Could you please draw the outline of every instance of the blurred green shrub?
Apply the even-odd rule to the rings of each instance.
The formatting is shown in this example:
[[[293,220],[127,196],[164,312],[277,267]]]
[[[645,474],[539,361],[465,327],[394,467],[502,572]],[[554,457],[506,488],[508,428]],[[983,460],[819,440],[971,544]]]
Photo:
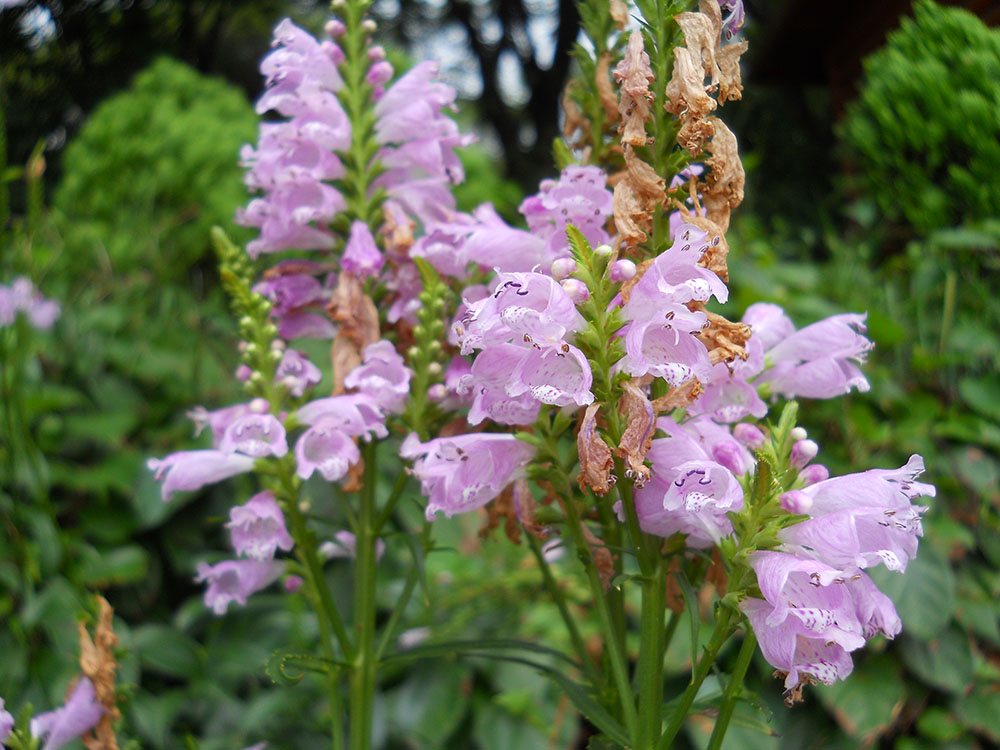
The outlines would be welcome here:
[[[900,29],[890,35],[887,45],[864,61],[866,77],[859,97],[850,105],[840,133],[860,169],[867,188],[887,220],[907,223],[919,233],[1000,214],[1000,103],[1000,35],[966,10],[938,6],[929,0],[921,0],[914,5],[914,19],[904,19]]]
[[[73,263],[89,262],[105,253],[116,273],[126,273],[138,267],[148,267],[159,279],[175,279],[184,276],[189,266],[209,252],[208,230],[217,223],[231,229],[234,210],[247,200],[238,163],[239,148],[256,137],[257,118],[242,92],[221,80],[207,77],[175,59],[161,58],[135,77],[131,88],[106,100],[97,108],[65,152],[63,177],[52,202],[61,217],[60,226]]]

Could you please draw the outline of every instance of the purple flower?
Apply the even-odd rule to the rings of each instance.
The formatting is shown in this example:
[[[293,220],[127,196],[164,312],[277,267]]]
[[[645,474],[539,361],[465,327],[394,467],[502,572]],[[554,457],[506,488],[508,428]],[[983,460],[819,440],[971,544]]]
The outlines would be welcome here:
[[[326,559],[345,558],[356,559],[356,538],[354,534],[345,530],[335,532],[333,541],[323,542],[318,549],[319,553]],[[377,539],[375,543],[375,555],[376,561],[381,560],[385,551],[385,542],[381,539]]]
[[[760,397],[755,387],[748,382],[762,371],[764,366],[764,356],[761,344],[755,335],[746,343],[747,360],[736,359],[733,363],[720,362],[713,366],[709,380],[705,385],[705,390],[688,412],[693,414],[706,413],[714,420],[720,422],[736,422],[749,416],[761,419],[767,414],[768,408],[766,404]]]
[[[755,425],[748,423],[738,423],[733,428],[733,437],[749,448],[755,450],[763,446],[767,439],[765,434]]]
[[[742,488],[730,470],[712,458],[697,436],[692,434],[669,418],[660,418],[656,426],[667,433],[667,437],[653,440],[647,456],[652,466],[652,478],[635,491],[635,502],[641,528],[648,533],[666,537],[679,533],[688,535],[688,543],[693,547],[704,548],[716,543],[723,537],[733,533],[732,524],[727,514],[742,508],[744,500]],[[619,503],[619,517],[624,517]]]
[[[247,414],[236,419],[227,428],[219,444],[219,451],[240,453],[256,458],[271,456],[280,457],[288,453],[288,447],[285,431],[280,422],[272,414]]]
[[[58,709],[35,716],[30,723],[30,731],[33,738],[44,741],[40,750],[57,750],[96,726],[105,712],[103,705],[97,699],[94,686],[88,678],[82,676],[63,706]]]
[[[281,273],[284,268],[291,270],[291,266],[280,263],[269,271],[269,276],[254,286],[253,291],[262,294],[272,302],[272,314],[278,317],[283,317],[295,309],[300,309],[316,303],[322,304],[329,295],[316,278],[306,273]],[[295,261],[294,269],[311,268],[319,273],[324,267],[317,263],[308,263],[304,261]]]
[[[359,219],[352,223],[349,237],[341,261],[342,268],[348,272],[361,278],[377,276],[386,261],[378,248],[367,224]]]
[[[15,726],[15,720],[11,713],[6,710],[3,698],[0,698],[0,748],[7,739]]]
[[[756,382],[766,383],[771,391],[787,397],[830,398],[847,393],[854,387],[863,392],[870,387],[857,365],[863,362],[873,343],[863,335],[865,314],[845,314],[832,316],[795,332],[787,318],[777,306],[760,303],[749,307],[742,321],[754,327],[754,336],[760,336],[768,367]]]
[[[656,258],[630,292],[628,301],[622,308],[622,315],[629,322],[624,331],[626,354],[619,365],[632,376],[650,374],[664,379],[673,387],[695,376],[704,383],[710,379],[712,370],[707,348],[696,336],[708,323],[706,313],[690,311],[685,304],[694,301],[706,301],[714,295],[721,303],[728,299],[728,290],[717,275],[696,264],[711,243],[704,231],[689,225],[684,225],[670,248]]]
[[[799,473],[799,477],[803,482],[807,486],[823,481],[829,478],[829,471],[823,464],[811,464],[803,468]]]
[[[385,426],[385,417],[380,407],[365,393],[354,393],[322,398],[307,403],[296,412],[296,419],[303,424],[311,426],[321,422],[327,427],[335,428],[349,436],[362,437],[367,441],[373,436],[380,438],[388,437],[388,432]]]
[[[922,531],[921,516],[928,508],[911,503],[914,498],[924,496],[933,497],[936,493],[934,486],[914,481],[924,470],[923,458],[914,454],[904,466],[896,470],[875,470],[833,478],[810,485],[799,491],[812,501],[808,511],[811,519],[781,530],[779,536],[786,550],[799,555],[813,557],[832,566],[865,568],[882,563],[890,570],[904,571],[909,560],[915,556]]]
[[[195,436],[199,435],[207,427],[211,430],[214,448],[219,449],[222,439],[230,425],[239,418],[251,414],[266,414],[269,408],[267,401],[263,399],[255,399],[245,404],[239,404],[211,411],[199,406],[189,411],[187,415],[195,425]]]
[[[439,510],[449,517],[456,513],[463,513],[481,507],[499,495],[508,484],[524,475],[525,467],[535,454],[533,447],[508,434],[477,433],[437,439],[422,444],[412,432],[403,443],[399,454],[404,458],[415,460],[413,472],[421,481],[421,491],[428,499],[426,515],[430,521]]]
[[[744,0],[719,0],[720,8],[724,13],[728,13],[723,17],[722,24],[722,35],[725,40],[730,40],[738,33],[744,24],[745,18]]]
[[[818,454],[819,447],[813,440],[803,439],[795,442],[792,447],[790,455],[790,464],[793,468],[802,469]]]
[[[849,675],[853,667],[849,653],[864,645],[865,639],[880,631],[891,638],[899,632],[900,622],[891,603],[863,573],[848,573],[815,560],[803,559],[779,552],[755,552],[749,557],[764,599],[746,599],[740,605],[750,621],[765,657],[772,666],[786,673],[785,686],[790,690],[810,679],[830,684]]]
[[[51,329],[61,312],[60,303],[44,297],[38,292],[30,280],[23,276],[15,279],[9,287],[0,284],[0,327],[5,327],[13,324],[19,312],[23,312],[27,317],[30,325],[35,329],[45,331]]]
[[[360,452],[352,439],[342,431],[340,423],[321,419],[301,435],[296,443],[295,452],[298,476],[303,479],[308,479],[316,470],[328,481],[337,481],[345,476],[350,466],[360,461]]]
[[[390,342],[384,339],[367,345],[363,353],[363,362],[348,374],[344,381],[345,387],[354,388],[366,395],[377,405],[388,412],[397,413],[401,412],[409,393],[409,384],[412,372]]]
[[[549,263],[570,253],[566,230],[567,225],[571,223],[582,232],[592,247],[609,242],[609,237],[603,227],[612,213],[613,195],[606,187],[606,175],[600,168],[593,166],[573,166],[564,168],[558,181],[546,180],[541,183],[539,193],[525,199],[518,210],[527,221],[530,232],[545,242],[549,251]]]
[[[275,381],[285,385],[290,395],[296,398],[302,397],[306,389],[319,383],[322,378],[322,374],[318,367],[309,361],[305,353],[299,350],[287,349],[276,369]]]
[[[161,489],[161,496],[164,501],[169,501],[175,491],[193,491],[236,475],[250,471],[254,464],[254,458],[246,455],[218,450],[178,451],[161,459],[152,458],[147,461],[147,467],[154,472],[154,480],[163,482]]]
[[[223,615],[232,601],[244,607],[248,596],[272,584],[280,575],[284,565],[274,561],[244,560],[227,560],[211,566],[206,563],[199,563],[196,581],[208,583],[204,598],[205,604],[217,615]]]
[[[287,532],[283,515],[273,493],[269,491],[265,491],[251,497],[244,505],[233,507],[230,511],[230,520],[227,526],[230,530],[233,546],[237,554],[257,560],[271,560],[278,548],[288,552],[295,545],[292,538]]]

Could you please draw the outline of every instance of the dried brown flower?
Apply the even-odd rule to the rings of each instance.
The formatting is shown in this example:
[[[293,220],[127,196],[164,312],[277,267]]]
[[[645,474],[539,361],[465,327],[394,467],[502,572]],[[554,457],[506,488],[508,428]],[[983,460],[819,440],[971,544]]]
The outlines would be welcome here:
[[[706,175],[706,187],[703,194],[703,202],[708,218],[722,228],[722,234],[728,228],[730,211],[742,202],[744,195],[745,173],[739,156],[737,139],[730,129],[720,120],[714,117],[709,119],[714,128],[714,135],[707,145],[707,149],[711,155],[705,162],[711,171]]]
[[[596,418],[600,405],[595,403],[587,407],[581,422],[577,438],[580,471],[577,480],[582,491],[589,489],[597,495],[606,495],[615,482],[612,478],[613,458],[611,450],[597,432]]]
[[[112,622],[113,610],[107,601],[98,595],[99,615],[92,640],[83,622],[79,626],[80,656],[79,662],[82,674],[90,680],[94,687],[96,698],[106,710],[92,733],[83,738],[84,744],[89,750],[118,750],[118,746],[112,725],[121,715],[116,703],[115,676],[118,664],[114,656],[113,649],[118,645],[118,636],[113,632]]]
[[[589,546],[604,591],[610,590],[612,580],[616,573],[614,566],[614,556],[601,539],[594,534],[587,526],[581,523],[581,528],[583,535]]]
[[[665,395],[653,400],[653,408],[657,414],[668,412],[678,408],[685,408],[694,403],[704,390],[703,384],[696,378],[692,378],[677,386],[671,387]]]
[[[619,130],[622,145],[645,146],[648,140],[644,124],[651,118],[650,104],[655,97],[648,87],[654,80],[649,58],[643,48],[643,40],[641,32],[633,31],[629,38],[625,55],[614,71],[614,77],[620,86],[619,112],[622,120]]]
[[[706,311],[710,326],[696,334],[709,350],[710,361],[712,365],[722,362],[730,363],[738,358],[744,360],[748,359],[745,346],[752,332],[750,326],[742,323],[734,323],[729,321],[721,315]]]
[[[644,217],[646,213],[642,204],[637,197],[626,179],[622,179],[615,184],[613,195],[613,210],[615,226],[621,241],[627,248],[632,248],[645,241],[647,236],[639,222]]]
[[[331,299],[327,306],[329,316],[340,325],[331,350],[334,380],[333,395],[344,392],[343,382],[349,372],[361,362],[361,355],[365,347],[379,339],[378,311],[370,297],[365,294],[360,280],[348,272],[341,272]]]
[[[653,406],[643,392],[634,382],[630,381],[622,384],[623,395],[619,403],[619,410],[627,416],[626,428],[614,454],[625,460],[633,474],[636,486],[641,488],[650,477],[650,468],[643,463],[650,447],[655,429],[656,414]]]
[[[623,30],[628,25],[629,19],[628,6],[621,0],[611,0],[610,5],[610,15],[619,31]]]

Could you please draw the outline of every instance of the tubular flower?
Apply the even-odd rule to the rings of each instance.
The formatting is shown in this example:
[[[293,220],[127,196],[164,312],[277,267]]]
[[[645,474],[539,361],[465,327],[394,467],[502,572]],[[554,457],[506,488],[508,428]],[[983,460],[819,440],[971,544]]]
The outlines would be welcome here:
[[[200,450],[198,451],[183,451],[168,455],[162,459],[151,458],[147,462],[147,467],[154,472],[154,480],[163,482],[161,489],[161,496],[164,501],[169,501],[175,491],[192,491],[251,470],[255,459],[247,455],[219,450]]]
[[[61,307],[58,302],[44,297],[38,292],[30,280],[23,276],[17,278],[8,286],[0,285],[0,329],[13,324],[19,312],[23,312],[33,328],[44,331],[51,329],[61,312]]]
[[[349,388],[355,388],[368,397],[372,402],[385,411],[396,413],[400,412],[409,394],[409,385],[412,371],[406,367],[402,358],[389,341],[383,339],[368,345],[364,350],[362,364],[350,372],[344,380],[344,385]]]
[[[591,391],[592,375],[588,361],[581,351],[568,342],[567,338],[583,326],[583,320],[567,292],[552,277],[533,273],[499,273],[493,294],[469,305],[465,318],[459,326],[462,353],[467,354],[476,349],[482,350],[473,365],[465,387],[475,397],[469,421],[474,424],[487,414],[498,421],[521,424],[532,421],[537,411],[530,400],[561,406],[590,404],[594,399]],[[514,399],[512,406],[505,402]]]
[[[78,682],[63,706],[58,709],[38,715],[31,720],[29,728],[33,738],[43,740],[42,750],[57,750],[96,726],[105,712],[104,706],[98,701],[93,683],[87,677],[82,677]]]
[[[667,433],[667,437],[653,440],[647,456],[652,466],[652,478],[635,491],[635,502],[641,528],[648,533],[666,537],[679,533],[688,535],[688,545],[700,548],[709,547],[734,531],[727,514],[743,507],[744,498],[742,488],[730,469],[712,458],[696,437],[669,418],[660,418],[657,427]]]
[[[707,347],[694,335],[709,324],[705,312],[689,310],[687,303],[705,301],[714,296],[721,302],[728,300],[728,289],[717,275],[696,264],[715,239],[709,240],[706,232],[690,225],[684,225],[671,247],[655,259],[629,293],[628,299],[622,308],[623,317],[629,322],[624,331],[626,355],[619,366],[634,377],[649,374],[662,378],[674,387],[694,377],[707,382],[712,374]]]
[[[245,454],[254,458],[261,458],[272,455],[276,457],[284,456],[288,451],[288,447],[285,430],[277,418],[270,414],[247,414],[236,419],[227,427],[218,447],[224,452]]]
[[[914,454],[903,467],[895,470],[873,470],[819,481],[798,491],[811,500],[807,512],[812,518],[784,529],[778,534],[786,550],[797,555],[816,558],[831,566],[852,566],[865,568],[883,563],[889,570],[904,572],[909,560],[917,554],[918,539],[922,534],[921,515],[927,510],[926,506],[914,505],[912,501],[919,497],[933,497],[936,492],[934,486],[915,481],[924,469],[923,458]]]
[[[257,560],[271,560],[278,548],[288,552],[294,545],[294,541],[287,531],[283,515],[274,495],[269,490],[253,495],[244,505],[233,507],[230,511],[230,520],[226,525],[230,530],[233,546],[238,554]]]
[[[754,328],[754,336],[760,335],[765,354],[766,369],[755,384],[767,383],[771,391],[787,397],[830,398],[847,393],[853,388],[863,392],[869,390],[869,384],[857,365],[862,363],[873,345],[865,336],[865,314],[845,314],[832,316],[796,331],[779,306],[759,303],[747,309],[742,321]]]
[[[518,210],[526,218],[530,232],[547,243],[550,254],[549,263],[570,253],[565,227],[571,223],[582,232],[592,247],[609,242],[609,237],[603,226],[612,214],[613,194],[605,188],[606,176],[598,166],[567,166],[562,172],[558,181],[546,180],[541,183],[539,193],[524,200]]]
[[[828,684],[847,677],[854,667],[849,653],[864,645],[866,639],[880,632],[891,638],[899,632],[901,623],[890,600],[880,592],[865,574],[853,571],[848,573],[815,560],[803,559],[789,554],[762,551],[751,554],[750,563],[756,574],[763,599],[750,598],[743,601],[740,607],[748,617],[768,663],[786,674],[785,687],[791,691],[806,681],[819,681]]]
[[[456,513],[463,513],[481,507],[499,495],[508,484],[524,475],[524,469],[536,452],[533,447],[508,434],[476,433],[436,439],[422,444],[414,433],[404,441],[399,454],[404,458],[415,460],[413,472],[421,481],[421,491],[428,499],[426,515],[431,521],[439,510],[449,517]]]
[[[211,566],[206,563],[199,563],[197,581],[208,583],[204,598],[205,604],[217,615],[223,615],[232,601],[244,607],[249,596],[273,583],[280,575],[284,565],[274,561],[246,560],[227,560]]]

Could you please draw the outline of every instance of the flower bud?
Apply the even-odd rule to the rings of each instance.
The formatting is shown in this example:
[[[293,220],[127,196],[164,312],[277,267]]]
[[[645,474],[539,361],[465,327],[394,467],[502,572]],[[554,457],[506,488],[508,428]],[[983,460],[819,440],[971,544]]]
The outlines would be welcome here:
[[[377,25],[375,21],[371,19],[365,19],[362,24],[362,29],[369,33],[374,33],[377,29]]]
[[[554,279],[563,279],[574,273],[577,269],[577,262],[572,258],[567,257],[565,258],[560,258],[553,262],[551,268],[551,273]]]
[[[734,426],[733,431],[733,436],[744,445],[751,450],[755,450],[763,446],[766,441],[766,435],[756,426],[747,422],[743,422]]]
[[[235,371],[235,377],[242,382],[246,382],[250,377],[252,371],[249,366],[245,364],[241,364]]]
[[[271,341],[270,346],[271,350],[274,351],[283,352],[286,348],[286,343],[284,340],[276,338]]]
[[[798,515],[807,514],[813,504],[813,499],[807,494],[799,490],[792,490],[779,495],[779,501],[782,508],[790,513]]]
[[[611,246],[607,244],[602,244],[594,248],[594,254],[599,257],[606,258],[612,254],[613,250]]]
[[[372,64],[367,73],[366,78],[367,83],[372,86],[378,86],[391,80],[394,74],[394,70],[391,64],[385,60],[381,60]]]
[[[798,426],[792,429],[789,434],[790,439],[794,441],[801,441],[807,439],[808,435],[806,430],[802,427]]]
[[[739,446],[735,441],[729,440],[723,440],[712,446],[711,451],[712,456],[715,461],[731,471],[735,476],[740,476],[746,473],[750,467],[748,466],[745,458]]]
[[[812,485],[830,478],[829,470],[822,464],[810,464],[801,470],[798,477],[803,480],[806,486]]]
[[[304,581],[300,576],[294,575],[290,575],[284,579],[283,586],[288,593],[295,593],[300,589],[304,582]]]
[[[368,49],[368,59],[371,61],[377,61],[384,60],[386,56],[385,49],[380,45],[374,45]]]
[[[801,469],[807,465],[818,453],[818,446],[813,440],[800,440],[793,445],[791,452],[790,463],[792,467]]]
[[[614,283],[621,283],[634,277],[637,271],[637,267],[633,261],[626,259],[621,259],[614,262],[610,267],[608,273],[608,279]]]
[[[440,382],[429,387],[427,393],[428,399],[434,402],[439,402],[445,399],[448,394],[447,388]]]
[[[328,35],[334,38],[337,38],[343,35],[346,31],[346,27],[344,23],[338,19],[332,19],[325,24],[325,30]]]
[[[442,365],[438,362],[432,362],[427,366],[428,373],[436,376],[442,374]]]
[[[590,294],[586,285],[580,280],[574,278],[570,278],[564,280],[560,283],[562,287],[575,304],[581,304],[589,300]]]
[[[265,414],[269,412],[270,406],[266,399],[258,397],[251,400],[249,406],[250,411],[257,414]]]

